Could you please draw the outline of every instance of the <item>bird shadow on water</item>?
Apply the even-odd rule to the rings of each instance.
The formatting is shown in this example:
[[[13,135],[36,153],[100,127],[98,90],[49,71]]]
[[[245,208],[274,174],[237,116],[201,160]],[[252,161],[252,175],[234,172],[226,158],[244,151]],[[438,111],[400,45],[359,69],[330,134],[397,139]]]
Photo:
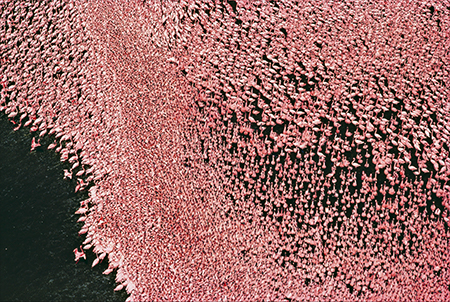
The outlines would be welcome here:
[[[107,259],[91,269],[92,262],[95,258],[91,251],[86,251],[87,261],[82,259],[76,264],[74,260],[73,249],[80,246],[84,238],[77,235],[82,225],[76,222],[78,218],[74,213],[79,207],[81,201],[88,197],[87,192],[75,192],[76,180],[63,180],[63,170],[69,168],[69,164],[60,162],[58,154],[46,149],[52,138],[46,137],[41,140],[42,146],[30,152],[32,136],[28,127],[15,131],[5,115],[0,113],[0,231],[0,301],[124,301],[128,295],[124,291],[113,292],[115,273],[106,276],[101,273],[108,267]]]

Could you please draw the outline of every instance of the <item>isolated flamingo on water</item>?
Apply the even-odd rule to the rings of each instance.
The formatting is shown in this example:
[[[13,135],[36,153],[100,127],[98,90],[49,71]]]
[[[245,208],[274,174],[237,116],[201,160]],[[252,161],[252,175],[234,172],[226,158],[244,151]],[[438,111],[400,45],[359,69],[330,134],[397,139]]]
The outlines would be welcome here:
[[[40,141],[40,140],[39,138],[37,142],[36,143],[34,136],[32,139],[31,148],[30,152],[34,150],[38,147],[41,146]]]
[[[80,246],[80,250],[79,252],[77,248],[76,247],[73,251],[75,255],[75,260],[77,264],[80,258],[84,258],[86,261],[86,256],[83,250],[82,246]]]

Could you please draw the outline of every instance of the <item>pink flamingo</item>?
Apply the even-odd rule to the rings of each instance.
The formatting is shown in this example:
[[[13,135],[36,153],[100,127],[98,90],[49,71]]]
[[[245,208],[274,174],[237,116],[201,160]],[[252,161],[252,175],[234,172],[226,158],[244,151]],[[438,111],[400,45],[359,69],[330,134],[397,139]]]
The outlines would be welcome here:
[[[84,258],[86,261],[86,256],[83,250],[82,246],[80,246],[80,252],[76,247],[73,251],[75,255],[75,260],[77,264],[80,258]]]
[[[34,150],[38,147],[41,146],[40,141],[40,140],[39,138],[37,142],[36,142],[34,137],[33,136],[31,144],[31,148],[30,152]]]

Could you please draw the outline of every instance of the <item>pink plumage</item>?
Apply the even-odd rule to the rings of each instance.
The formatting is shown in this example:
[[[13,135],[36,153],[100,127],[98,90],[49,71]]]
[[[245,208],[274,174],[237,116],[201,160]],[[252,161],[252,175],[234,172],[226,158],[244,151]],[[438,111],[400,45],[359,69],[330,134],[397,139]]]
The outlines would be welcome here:
[[[63,174],[70,179],[75,172],[78,191],[89,187],[89,198],[76,213],[86,216],[80,235],[86,233],[100,258],[94,259],[93,266],[108,254],[110,269],[119,268],[117,291],[125,286],[132,300],[212,301],[219,300],[381,300],[449,301],[449,285],[450,135],[448,8],[439,1],[420,3],[385,1],[366,2],[350,1],[273,1],[130,1],[108,1],[43,1],[39,4],[3,2],[0,58],[1,108],[13,123],[30,127],[41,136],[52,135],[60,139],[61,161],[69,160],[72,168]],[[31,143],[34,150],[39,144],[36,136]]]

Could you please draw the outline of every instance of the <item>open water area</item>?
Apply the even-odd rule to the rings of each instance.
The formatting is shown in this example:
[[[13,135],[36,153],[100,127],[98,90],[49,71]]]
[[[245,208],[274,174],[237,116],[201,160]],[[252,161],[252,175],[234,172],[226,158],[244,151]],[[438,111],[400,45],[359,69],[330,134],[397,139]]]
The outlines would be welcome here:
[[[36,151],[30,152],[32,136],[29,128],[13,131],[13,126],[2,112],[0,116],[0,239],[0,301],[124,301],[128,295],[123,291],[113,292],[115,272],[108,275],[101,274],[108,267],[107,258],[93,269],[91,265],[96,256],[90,250],[85,252],[88,260],[81,259],[76,265],[73,250],[81,245],[85,236],[77,236],[82,224],[76,222],[80,215],[73,214],[79,207],[80,201],[87,198],[87,192],[74,193],[76,180],[63,180],[63,170],[68,168],[70,164],[60,162],[58,154],[46,149],[52,137],[46,137]]]

